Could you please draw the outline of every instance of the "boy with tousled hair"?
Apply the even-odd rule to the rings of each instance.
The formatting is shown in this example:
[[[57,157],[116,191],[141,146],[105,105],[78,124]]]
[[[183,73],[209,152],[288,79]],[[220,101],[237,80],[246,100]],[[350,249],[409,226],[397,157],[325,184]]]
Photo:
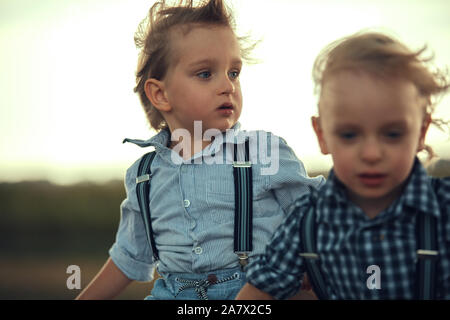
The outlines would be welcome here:
[[[266,250],[247,270],[247,283],[238,295],[238,299],[287,298],[298,292],[306,268],[315,272],[307,272],[317,295],[323,299],[450,299],[450,178],[429,178],[415,154],[426,149],[425,138],[430,122],[443,126],[446,121],[433,119],[434,97],[449,90],[448,76],[439,70],[431,71],[427,64],[428,60],[421,57],[424,49],[414,52],[392,37],[376,32],[362,32],[334,42],[323,50],[314,63],[313,75],[319,94],[319,116],[311,119],[322,154],[331,154],[333,166],[326,183],[320,190],[299,198],[281,227],[277,230]],[[315,253],[304,249],[311,241],[304,237],[306,221],[315,223]],[[437,245],[437,250],[423,250],[419,245],[424,238]],[[421,221],[437,225],[432,232],[416,231],[416,227],[425,225]],[[420,260],[428,261],[423,273],[417,272],[425,262]],[[434,277],[435,281],[422,282],[422,278]]]
[[[127,170],[125,181],[127,197],[121,206],[121,218],[115,242],[110,251],[110,257],[101,271],[80,295],[79,299],[103,299],[115,297],[133,280],[148,281],[152,279],[152,270],[156,267],[161,277],[155,281],[151,294],[147,299],[233,299],[245,282],[245,264],[251,262],[259,255],[296,197],[323,184],[323,177],[309,178],[302,164],[285,141],[265,131],[250,132],[240,131],[238,121],[242,108],[242,96],[239,77],[247,51],[234,33],[231,15],[221,0],[212,0],[195,5],[192,1],[182,1],[176,6],[169,6],[163,1],[157,2],[151,9],[147,21],[139,27],[135,43],[142,49],[139,59],[135,90],[139,95],[150,125],[159,133],[146,141],[125,139],[142,147],[155,146],[154,157],[150,165],[151,173],[149,198],[150,224],[153,237],[147,238],[147,224],[143,219],[137,195],[137,184],[141,182],[140,159]],[[254,215],[249,224],[242,218],[246,233],[235,233],[235,208]],[[240,179],[245,178],[244,197],[235,196],[235,183],[234,176],[236,172],[244,172]],[[235,250],[241,236],[254,241],[247,251]],[[269,151],[272,163],[258,162],[261,150]],[[274,162],[276,170],[264,175],[264,169],[271,169]],[[249,156],[243,163],[244,146]]]

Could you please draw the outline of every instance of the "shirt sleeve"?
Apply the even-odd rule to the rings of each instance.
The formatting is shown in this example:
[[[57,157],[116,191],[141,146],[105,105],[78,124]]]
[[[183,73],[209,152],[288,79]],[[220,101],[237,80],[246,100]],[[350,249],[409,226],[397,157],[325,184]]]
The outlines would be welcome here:
[[[125,180],[125,186],[127,197],[122,203],[120,209],[120,220],[115,242],[109,251],[110,257],[119,269],[131,280],[144,281],[151,281],[153,278],[152,274],[153,272],[152,251],[148,243],[144,226],[140,213],[136,192],[136,179],[139,160],[127,170]]]
[[[275,196],[280,205],[286,213],[293,202],[304,194],[309,192],[309,188],[319,189],[325,183],[325,179],[323,176],[313,177],[315,178],[309,177],[301,160],[299,160],[292,149],[288,145],[285,140],[277,136],[271,134],[270,141],[271,154],[278,152],[278,170],[272,170],[274,174],[269,174],[269,184],[271,189],[273,189]],[[273,168],[276,169],[276,165],[272,165]]]
[[[308,208],[310,202],[309,195],[306,194],[296,201],[292,209],[279,228],[274,234],[264,253],[255,259],[248,267],[246,273],[247,281],[257,288],[269,294],[277,299],[285,299],[291,297],[299,291],[302,283],[302,278],[305,271],[303,260],[299,255],[300,251],[300,222],[302,217]]]

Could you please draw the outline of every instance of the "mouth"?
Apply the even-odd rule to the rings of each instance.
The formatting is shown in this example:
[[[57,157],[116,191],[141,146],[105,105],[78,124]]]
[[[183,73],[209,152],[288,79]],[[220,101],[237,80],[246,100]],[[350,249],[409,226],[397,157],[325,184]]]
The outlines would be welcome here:
[[[363,173],[358,175],[359,178],[361,182],[365,185],[369,187],[375,187],[379,186],[383,183],[387,176],[386,174],[378,173]]]
[[[229,103],[225,103],[223,104],[216,109],[221,113],[221,114],[226,116],[227,115],[231,115],[233,113],[234,109],[234,108],[233,104]]]
[[[221,110],[233,110],[234,108],[232,104],[230,103],[225,103],[221,105],[221,107],[220,105],[218,109]]]

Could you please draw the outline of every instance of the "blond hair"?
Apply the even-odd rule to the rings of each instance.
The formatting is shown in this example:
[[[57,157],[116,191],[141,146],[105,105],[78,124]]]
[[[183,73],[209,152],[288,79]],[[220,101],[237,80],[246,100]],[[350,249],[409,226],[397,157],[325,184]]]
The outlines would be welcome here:
[[[171,48],[169,38],[169,34],[174,26],[188,26],[194,24],[200,24],[229,27],[234,32],[234,20],[229,10],[225,5],[223,0],[216,0],[202,1],[196,7],[193,0],[179,1],[178,5],[170,6],[163,0],[155,3],[151,8],[148,15],[140,24],[135,34],[135,43],[137,48],[142,49],[139,55],[136,76],[136,86],[134,90],[139,96],[141,102],[151,127],[158,131],[167,127],[167,123],[159,111],[151,103],[147,97],[144,89],[146,80],[153,78],[159,80],[163,80],[171,62]],[[241,47],[242,58],[246,58],[250,48],[245,48]],[[244,38],[236,38],[240,41]]]
[[[433,71],[429,64],[433,57],[424,58],[422,57],[427,48],[426,46],[416,51],[411,50],[399,41],[388,35],[377,32],[359,32],[353,35],[334,41],[322,50],[316,59],[313,66],[313,78],[315,86],[315,92],[319,94],[325,82],[329,76],[343,70],[361,70],[383,78],[390,77],[399,77],[411,81],[416,87],[419,93],[426,100],[425,113],[431,116],[434,111],[439,97],[448,91],[450,85],[448,77],[448,73],[437,69]],[[432,123],[442,130],[449,125],[448,121],[432,118]],[[425,146],[426,151],[432,156],[433,152],[430,146]]]

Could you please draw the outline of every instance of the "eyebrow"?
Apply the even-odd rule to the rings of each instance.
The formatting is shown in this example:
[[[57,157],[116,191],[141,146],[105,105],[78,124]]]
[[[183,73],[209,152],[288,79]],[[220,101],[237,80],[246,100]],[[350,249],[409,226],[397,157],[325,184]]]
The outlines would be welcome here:
[[[403,120],[399,120],[395,121],[389,122],[384,125],[383,124],[383,128],[394,127],[404,127],[408,125],[407,121]]]
[[[338,131],[341,130],[356,130],[364,126],[359,123],[345,122],[341,122],[343,123],[335,123],[334,126],[334,130]],[[402,120],[396,120],[394,121],[388,122],[382,125],[381,129],[386,129],[394,127],[402,128],[406,128],[408,125],[406,121]]]
[[[192,68],[195,67],[203,65],[208,65],[217,63],[215,59],[205,58],[207,59],[202,59],[189,64],[188,66]],[[231,64],[233,65],[237,65],[242,66],[242,59],[238,58],[234,58],[236,59],[233,59]]]

